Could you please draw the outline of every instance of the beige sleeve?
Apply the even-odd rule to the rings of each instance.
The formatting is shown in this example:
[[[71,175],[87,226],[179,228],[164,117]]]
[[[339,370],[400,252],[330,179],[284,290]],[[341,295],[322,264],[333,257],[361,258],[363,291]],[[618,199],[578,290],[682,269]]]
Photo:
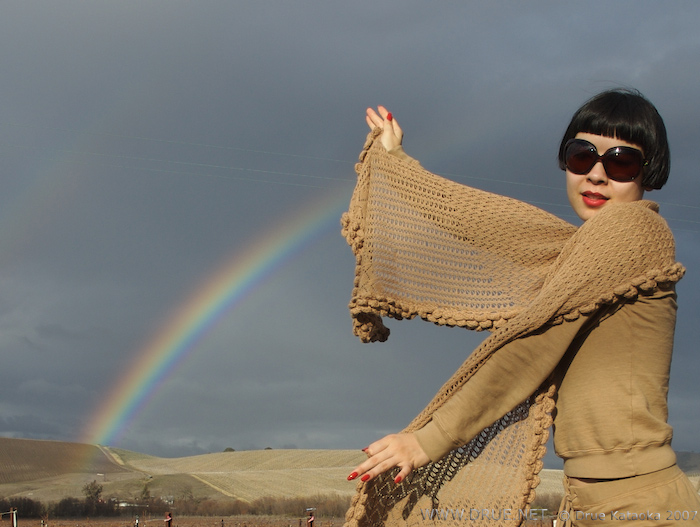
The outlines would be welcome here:
[[[414,433],[422,448],[432,461],[437,461],[452,450],[467,443],[480,432],[534,393],[553,371],[579,333],[583,334],[589,319],[596,318],[592,315],[550,327],[545,331],[512,341],[496,351],[466,383],[444,404],[434,413],[431,419],[425,426]]]
[[[407,154],[406,153],[403,148],[401,144],[397,146],[388,151],[389,154],[396,157],[401,160],[406,162],[415,164],[420,165],[418,161]]]

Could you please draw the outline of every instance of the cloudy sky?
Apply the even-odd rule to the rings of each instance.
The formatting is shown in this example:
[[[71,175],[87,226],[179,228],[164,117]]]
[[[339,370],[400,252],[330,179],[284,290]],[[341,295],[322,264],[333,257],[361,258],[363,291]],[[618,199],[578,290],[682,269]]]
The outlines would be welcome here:
[[[667,187],[653,193],[676,236],[678,258],[689,270],[678,288],[680,306],[669,403],[677,450],[697,450],[700,288],[700,180],[695,157],[700,143],[700,3],[635,1],[571,3],[558,2],[274,1],[3,1],[0,19],[0,183],[0,436],[80,441],[94,437],[95,421],[117,418],[105,405],[152,345],[218,272],[253,254],[258,242],[275,239],[281,253],[286,230],[307,213],[304,236],[193,342],[112,437],[111,445],[162,456],[187,455],[233,448],[359,448],[406,425],[484,336],[416,321],[388,323],[394,332],[386,344],[363,345],[353,336],[347,308],[355,261],[339,231],[339,216],[355,185],[353,166],[366,134],[365,107],[384,103],[405,128],[405,148],[428,169],[472,185],[534,203],[573,222],[555,159],[558,142],[573,111],[594,93],[615,86],[637,87],[655,103],[667,123],[674,167]]]

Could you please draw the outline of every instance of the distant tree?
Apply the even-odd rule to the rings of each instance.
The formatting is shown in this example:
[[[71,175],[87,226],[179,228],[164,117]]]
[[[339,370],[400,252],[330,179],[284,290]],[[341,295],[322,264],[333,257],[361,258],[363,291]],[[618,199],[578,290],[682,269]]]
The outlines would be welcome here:
[[[61,499],[57,504],[54,504],[51,508],[50,513],[52,517],[75,517],[82,516],[84,511],[84,504],[78,498],[70,497]]]
[[[90,483],[88,483],[83,486],[82,491],[86,501],[95,503],[100,502],[103,490],[103,486],[95,480]]]
[[[179,515],[196,515],[198,512],[199,504],[202,499],[195,497],[192,487],[187,484],[180,489],[180,493],[174,501],[174,505],[177,510]]]
[[[235,449],[231,448],[232,447],[228,447],[226,448],[225,448],[223,452],[235,452]]]
[[[29,498],[21,497],[14,497],[12,498],[8,498],[0,499],[0,511],[3,512],[8,511],[12,508],[16,508],[21,517],[30,518],[41,518],[45,513],[45,507],[41,502],[33,500]]]
[[[85,497],[84,502],[84,515],[92,516],[98,513],[99,505],[101,501],[101,497],[104,487],[95,480],[84,485],[82,491]]]
[[[193,491],[191,486],[187,485],[186,485],[181,488],[178,498],[184,501],[194,501],[195,499]]]
[[[272,448],[271,447],[267,447],[263,450],[272,450]]]

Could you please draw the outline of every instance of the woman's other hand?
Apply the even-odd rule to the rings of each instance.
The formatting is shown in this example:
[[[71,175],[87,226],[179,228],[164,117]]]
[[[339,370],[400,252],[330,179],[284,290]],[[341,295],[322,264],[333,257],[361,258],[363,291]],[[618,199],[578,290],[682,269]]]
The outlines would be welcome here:
[[[382,144],[388,152],[402,143],[403,134],[402,130],[390,112],[383,106],[378,106],[378,112],[371,108],[368,108],[366,114],[366,121],[371,130],[377,127],[382,128],[383,132],[381,138]]]
[[[418,442],[414,434],[410,433],[389,435],[373,443],[364,450],[369,458],[354,469],[347,479],[353,480],[359,477],[362,481],[366,481],[384,472],[398,466],[401,470],[394,480],[398,483],[404,479],[415,469],[426,465],[430,460]]]

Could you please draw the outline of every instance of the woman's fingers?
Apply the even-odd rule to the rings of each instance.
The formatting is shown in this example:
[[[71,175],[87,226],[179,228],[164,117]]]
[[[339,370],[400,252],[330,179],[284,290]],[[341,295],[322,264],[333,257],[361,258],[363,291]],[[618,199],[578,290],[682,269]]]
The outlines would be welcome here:
[[[361,481],[366,481],[397,466],[401,469],[395,480],[397,483],[406,478],[414,468],[425,465],[430,461],[413,434],[394,434],[385,437],[369,446],[365,451],[369,458],[354,469],[348,477],[348,481],[360,477]]]
[[[366,119],[367,123],[371,129],[378,127],[383,129],[385,121],[384,116],[380,115],[383,111],[385,116],[388,113],[385,108],[379,105],[378,109],[380,113],[378,113],[372,108],[367,108],[366,113]]]
[[[380,105],[377,109],[379,111],[376,111],[372,108],[367,108],[366,113],[366,120],[368,124],[371,128],[377,127],[384,128],[388,124],[392,122],[393,118],[392,114],[384,107]]]
[[[376,112],[373,108],[367,108],[366,113],[366,121],[370,129],[379,128],[383,130],[381,138],[381,142],[388,152],[402,144],[403,132],[391,113],[384,107],[379,105]]]
[[[385,440],[388,438],[384,438],[368,446],[364,451],[369,458],[356,467],[352,473],[348,476],[348,480],[352,480],[359,476],[364,476],[372,471],[387,458],[386,445]],[[381,472],[376,472],[377,474]]]
[[[412,472],[413,468],[414,467],[403,467],[397,475],[394,480],[397,484],[404,480]]]

